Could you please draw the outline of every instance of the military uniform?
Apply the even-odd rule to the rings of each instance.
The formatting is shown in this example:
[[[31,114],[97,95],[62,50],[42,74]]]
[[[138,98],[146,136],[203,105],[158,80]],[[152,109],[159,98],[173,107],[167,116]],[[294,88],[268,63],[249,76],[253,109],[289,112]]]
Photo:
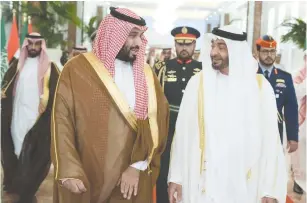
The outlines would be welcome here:
[[[298,106],[294,86],[291,74],[284,71],[280,69],[274,67],[268,79],[274,90],[275,95],[277,104],[278,112],[278,124],[281,141],[283,140],[283,124],[285,121],[286,129],[287,139],[293,141],[298,141],[298,131],[299,127],[298,122]],[[264,74],[261,68],[259,66],[258,73]]]
[[[169,131],[168,138],[165,150],[161,157],[161,165],[160,174],[157,181],[157,203],[168,203],[167,183],[167,179],[169,166],[171,145],[173,138],[175,129],[175,125],[177,118],[181,101],[187,84],[190,78],[202,70],[201,62],[191,59],[184,61],[178,58],[175,58],[170,60],[157,62],[154,66],[155,71],[162,87],[165,95],[169,103],[170,107],[170,112]],[[182,34],[182,32],[190,33],[199,32],[193,28],[185,27],[179,27],[172,31],[173,37],[177,34]],[[180,35],[179,43],[192,43],[191,39],[184,38],[184,35]],[[199,37],[198,33],[195,34]]]

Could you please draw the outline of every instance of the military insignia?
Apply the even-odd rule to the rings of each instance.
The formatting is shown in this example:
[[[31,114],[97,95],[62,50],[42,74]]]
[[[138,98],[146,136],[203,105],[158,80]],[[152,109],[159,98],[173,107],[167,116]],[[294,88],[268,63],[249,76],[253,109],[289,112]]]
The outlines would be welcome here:
[[[169,75],[166,77],[171,78],[176,78],[176,76],[174,75]]]
[[[176,82],[177,80],[177,78],[167,78],[167,82]]]
[[[198,68],[194,68],[194,71],[199,72],[202,70]]]
[[[277,82],[276,87],[282,88],[286,88],[286,85],[283,83],[278,83]]]
[[[285,83],[285,80],[283,79],[277,79],[276,82],[279,83]]]
[[[188,29],[185,27],[183,27],[181,31],[183,34],[187,34],[188,33]]]
[[[177,72],[173,70],[172,70],[171,71],[167,71],[168,74],[173,74]]]

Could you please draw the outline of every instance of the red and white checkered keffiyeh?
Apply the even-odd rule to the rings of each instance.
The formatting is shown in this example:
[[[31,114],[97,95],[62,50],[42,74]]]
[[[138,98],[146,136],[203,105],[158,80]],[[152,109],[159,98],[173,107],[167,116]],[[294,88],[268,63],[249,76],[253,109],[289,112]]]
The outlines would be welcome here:
[[[129,22],[118,19],[109,14],[105,18],[101,23],[98,29],[97,33],[93,47],[93,51],[96,56],[104,65],[112,76],[114,79],[115,71],[115,65],[114,65],[116,57],[121,49],[124,45],[130,33],[133,28],[137,28],[143,31],[147,31],[147,27],[143,26],[139,26]],[[148,97],[147,86],[144,71],[144,64],[145,50],[147,42],[146,38],[142,35],[142,44],[137,55],[136,59],[133,64],[134,85],[135,85],[136,96],[135,113],[138,119],[146,119],[147,115]],[[123,8],[119,8],[115,10],[125,15],[136,19],[140,19],[140,17],[131,11],[127,9]]]

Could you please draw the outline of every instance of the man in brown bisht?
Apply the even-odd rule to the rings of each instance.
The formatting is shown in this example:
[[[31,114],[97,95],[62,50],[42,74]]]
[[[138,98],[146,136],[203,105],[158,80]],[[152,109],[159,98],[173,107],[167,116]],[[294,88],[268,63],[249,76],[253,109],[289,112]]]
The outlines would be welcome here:
[[[47,55],[45,41],[41,35],[37,33],[32,33],[27,35],[22,46],[18,62],[12,64],[6,73],[2,82],[1,101],[2,105],[1,112],[1,159],[4,175],[3,182],[4,190],[8,193],[19,195],[19,203],[31,203],[36,201],[35,194],[44,179],[48,173],[51,161],[50,159],[51,115],[57,81],[59,76],[58,70],[55,64],[50,61]]]
[[[52,158],[55,168],[54,203],[151,203],[153,190],[160,168],[160,157],[164,149],[167,137],[169,113],[168,103],[154,74],[148,64],[144,64],[145,50],[147,42],[143,34],[146,30],[144,19],[127,9],[119,8],[111,8],[111,12],[102,22],[99,27],[92,52],[81,54],[68,61],[61,74],[57,89],[54,107],[52,125],[53,134],[52,139]]]

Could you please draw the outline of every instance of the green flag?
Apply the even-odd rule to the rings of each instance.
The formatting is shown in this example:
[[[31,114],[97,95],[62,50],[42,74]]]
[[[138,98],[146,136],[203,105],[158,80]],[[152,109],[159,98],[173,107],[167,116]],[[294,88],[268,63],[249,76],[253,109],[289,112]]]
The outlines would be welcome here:
[[[28,33],[28,21],[25,13],[23,17],[24,18],[23,20],[21,33],[20,40],[20,49],[22,46],[23,42],[26,37],[26,36]]]
[[[0,67],[1,65],[1,81],[0,81],[2,84],[2,80],[8,68],[7,53],[6,47],[7,43],[5,31],[5,24],[3,16],[1,16],[1,59],[0,63],[1,61]]]

